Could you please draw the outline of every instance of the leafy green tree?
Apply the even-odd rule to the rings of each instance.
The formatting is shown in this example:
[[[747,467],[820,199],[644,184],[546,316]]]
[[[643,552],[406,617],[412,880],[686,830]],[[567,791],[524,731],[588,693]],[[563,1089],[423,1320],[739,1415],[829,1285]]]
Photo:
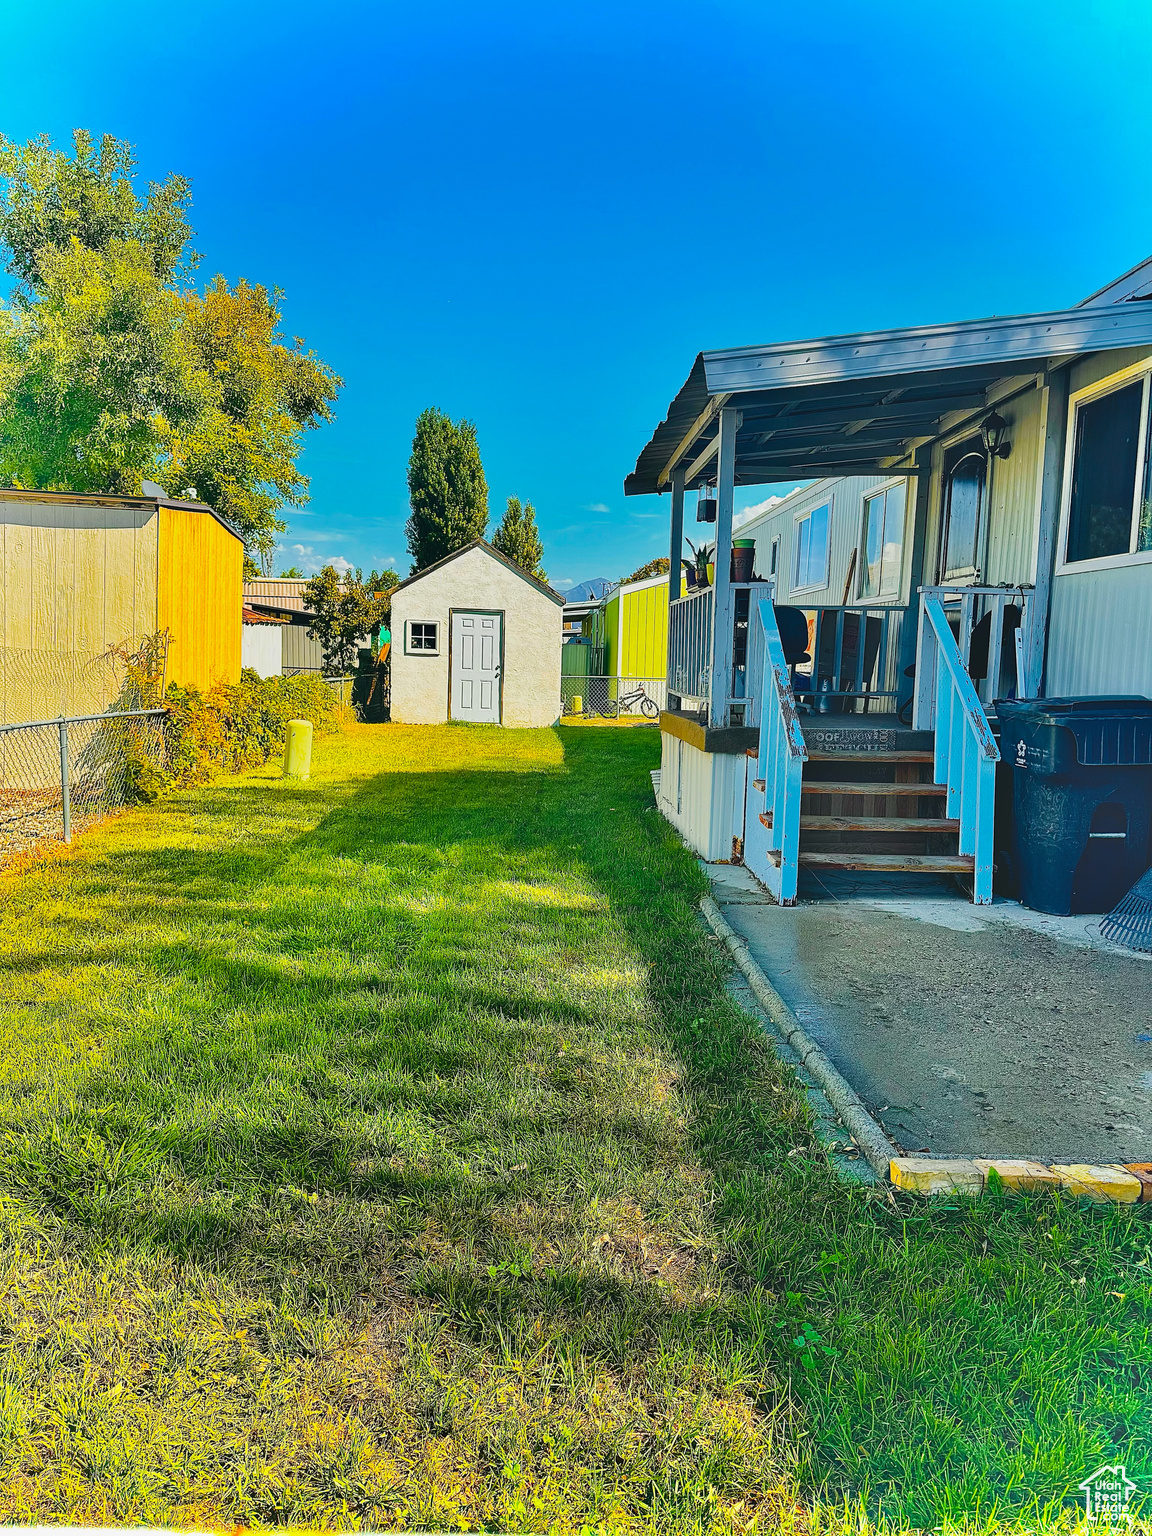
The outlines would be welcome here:
[[[178,335],[178,297],[158,282],[140,245],[116,239],[101,253],[77,243],[37,253],[37,298],[12,313],[5,340],[6,362],[0,406],[0,480],[16,486],[139,495],[143,478],[155,479],[178,494],[188,483],[170,487],[160,469],[158,428],[188,430],[201,411],[202,387]]]
[[[488,493],[474,425],[465,419],[454,423],[447,415],[432,407],[419,415],[408,468],[408,483],[411,514],[405,531],[415,573],[434,563],[485,534],[488,520]]]
[[[640,581],[656,575],[665,574],[670,570],[670,559],[666,555],[654,559],[641,566],[629,576],[623,579],[625,584]]]
[[[501,522],[492,539],[493,547],[524,570],[542,581],[546,581],[546,574],[542,568],[543,547],[535,522],[535,510],[531,503],[521,503],[518,497],[510,496]]]
[[[305,573],[297,567],[293,565],[279,572],[279,579],[303,579]]]
[[[307,582],[302,594],[305,604],[313,612],[308,634],[321,645],[326,668],[343,674],[355,666],[358,650],[369,638],[375,645],[381,628],[389,618],[391,594],[400,581],[397,573],[389,569],[379,573],[374,570],[365,581],[361,568],[341,574],[330,563]]]
[[[279,332],[279,295],[241,281],[231,288],[218,276],[202,296],[188,292],[179,296],[180,337],[199,389],[200,407],[193,420],[162,419],[157,432],[164,459],[156,478],[174,495],[177,487],[194,485],[200,498],[228,518],[243,536],[248,549],[267,568],[285,524],[275,515],[282,505],[300,506],[308,501],[308,478],[296,467],[304,432],[330,421],[340,379],[297,340],[286,346]]]
[[[191,183],[184,177],[172,175],[163,184],[151,183],[143,201],[133,189],[136,161],[130,145],[104,134],[97,149],[90,133],[77,129],[73,135],[73,155],[54,149],[45,134],[21,146],[0,135],[0,175],[5,185],[0,200],[0,226],[10,253],[8,268],[20,281],[25,297],[39,293],[46,276],[41,269],[41,253],[65,249],[75,240],[88,251],[105,252],[116,242],[130,242],[140,249],[152,274],[166,284],[189,273],[199,258],[191,249],[192,231],[187,217]]]
[[[131,147],[106,135],[97,147],[89,134],[76,132],[72,155],[54,149],[43,136],[22,146],[0,138],[0,241],[17,284],[11,309],[0,309],[0,482],[19,486],[138,495],[146,478],[178,497],[191,487],[236,527],[246,541],[248,575],[270,565],[283,506],[307,502],[308,481],[296,465],[305,431],[330,420],[341,380],[296,339],[287,344],[279,332],[281,295],[242,281],[231,287],[219,276],[201,294],[187,285],[198,256],[190,249],[189,183],[177,175],[138,194]]]

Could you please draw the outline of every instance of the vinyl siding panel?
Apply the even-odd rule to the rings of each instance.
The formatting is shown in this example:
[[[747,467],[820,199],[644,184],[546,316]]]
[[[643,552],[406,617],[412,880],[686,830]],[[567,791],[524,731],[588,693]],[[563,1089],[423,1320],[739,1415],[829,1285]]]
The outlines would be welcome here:
[[[283,666],[286,674],[299,671],[323,672],[323,651],[319,642],[309,637],[307,626],[294,624],[283,627]]]
[[[1053,582],[1049,647],[1045,692],[1050,697],[1136,694],[1152,698],[1152,563],[1057,575]]]
[[[1046,414],[1042,391],[1034,389],[996,408],[1008,424],[1007,439],[1012,446],[1009,459],[993,461],[986,563],[984,585],[1034,584],[1039,485]]]
[[[858,476],[824,480],[791,494],[769,511],[734,527],[734,537],[756,539],[755,574],[769,576],[771,544],[777,536],[780,541],[776,601],[806,607],[842,605],[850,565],[860,537],[865,492],[890,481],[892,476]],[[831,503],[831,533],[827,583],[821,588],[794,593],[796,565],[796,525],[804,514],[826,503]],[[905,513],[904,562],[902,590],[906,584],[910,548],[914,492],[910,484]],[[858,556],[848,597],[850,603],[858,601],[860,572]]]

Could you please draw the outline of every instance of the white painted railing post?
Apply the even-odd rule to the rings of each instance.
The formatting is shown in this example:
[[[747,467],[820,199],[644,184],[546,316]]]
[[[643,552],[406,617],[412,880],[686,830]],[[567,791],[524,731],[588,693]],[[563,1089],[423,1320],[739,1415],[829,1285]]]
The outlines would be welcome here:
[[[772,820],[767,884],[782,905],[795,904],[797,888],[803,765],[808,755],[800,727],[788,669],[771,601],[761,599],[757,606],[764,639],[764,667],[758,768],[765,787],[766,812]]]
[[[973,857],[973,902],[989,905],[993,894],[995,775],[999,754],[983,708],[937,595],[923,592],[921,601],[925,632],[931,629],[935,645],[935,722],[934,781],[947,787],[947,816],[960,820],[959,853]]]
[[[713,620],[709,722],[714,728],[727,725],[727,703],[731,687],[733,644],[730,597],[731,593],[730,569],[731,563],[735,456],[739,414],[734,408],[726,407],[719,412],[719,439],[717,461],[717,511],[713,587],[715,598]]]

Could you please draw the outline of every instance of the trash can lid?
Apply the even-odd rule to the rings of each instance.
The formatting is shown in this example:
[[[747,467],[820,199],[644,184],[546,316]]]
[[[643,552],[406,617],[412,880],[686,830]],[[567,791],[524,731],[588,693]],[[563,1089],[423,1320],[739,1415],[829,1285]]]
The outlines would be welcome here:
[[[1067,732],[1074,738],[1076,763],[1086,766],[1152,766],[1152,700],[1141,696],[1116,696],[1110,697],[997,701],[997,711],[1002,719],[1001,741],[1006,729],[1056,729]]]
[[[1069,715],[1126,716],[1152,716],[1152,699],[1138,695],[1121,696],[1054,698],[997,701],[996,708],[998,713],[1023,714],[1037,720],[1051,716],[1051,723],[1064,723]]]

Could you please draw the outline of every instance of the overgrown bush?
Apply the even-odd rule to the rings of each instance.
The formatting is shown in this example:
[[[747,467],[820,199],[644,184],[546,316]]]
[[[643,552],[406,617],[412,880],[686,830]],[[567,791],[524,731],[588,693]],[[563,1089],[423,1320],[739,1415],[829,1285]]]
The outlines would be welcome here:
[[[316,675],[264,678],[245,668],[238,684],[221,684],[204,693],[196,688],[170,684],[162,699],[168,710],[165,733],[165,761],[160,763],[141,757],[132,764],[132,787],[138,799],[151,801],[168,789],[202,782],[218,772],[232,773],[264,763],[282,748],[289,719],[309,719],[320,734],[339,729],[353,717],[324,681]]]

